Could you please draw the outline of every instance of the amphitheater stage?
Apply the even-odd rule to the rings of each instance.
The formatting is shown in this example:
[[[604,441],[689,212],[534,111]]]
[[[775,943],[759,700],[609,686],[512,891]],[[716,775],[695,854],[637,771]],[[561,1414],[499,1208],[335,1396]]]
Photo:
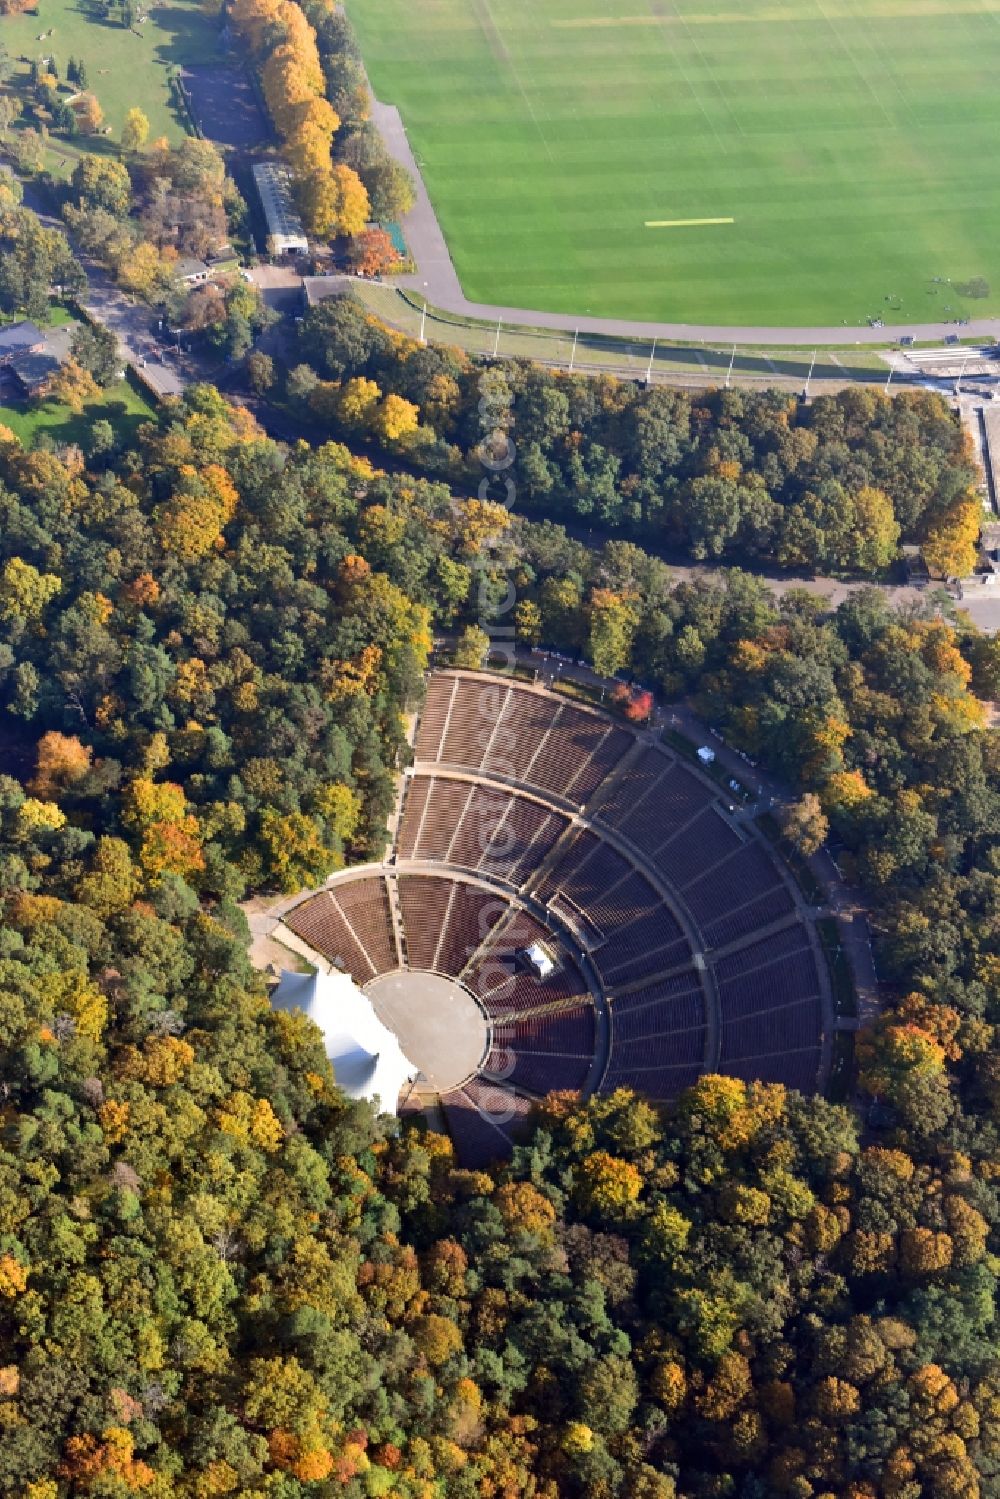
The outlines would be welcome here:
[[[429,971],[407,969],[381,974],[364,987],[378,1018],[396,1035],[407,1058],[418,1067],[435,1090],[443,1093],[458,1087],[479,1069],[489,1042],[489,1029],[485,1014],[466,988],[456,980]]]

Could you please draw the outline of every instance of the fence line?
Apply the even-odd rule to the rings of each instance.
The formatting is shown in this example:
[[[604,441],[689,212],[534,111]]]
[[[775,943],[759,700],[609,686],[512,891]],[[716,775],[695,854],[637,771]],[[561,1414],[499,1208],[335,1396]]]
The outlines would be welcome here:
[[[680,385],[703,390],[706,386],[789,386],[801,391],[813,383],[828,389],[856,383],[885,384],[885,374],[880,366],[868,368],[847,365],[825,353],[769,356],[731,348],[636,341],[583,332],[573,335],[563,330],[525,328],[521,325],[489,324],[443,311],[423,302],[412,290],[396,286],[389,289],[410,315],[403,331],[413,335],[409,322],[416,320],[424,336],[430,335],[433,341],[457,344],[470,354],[505,361],[522,357],[551,369],[591,375],[604,373],[639,382]],[[391,323],[393,317],[369,303],[371,309]]]

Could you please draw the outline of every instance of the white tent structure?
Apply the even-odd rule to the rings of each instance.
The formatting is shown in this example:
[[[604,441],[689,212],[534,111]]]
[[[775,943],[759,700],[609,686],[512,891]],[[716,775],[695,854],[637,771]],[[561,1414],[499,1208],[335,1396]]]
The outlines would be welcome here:
[[[307,974],[285,971],[271,995],[272,1007],[288,1011],[300,1008],[323,1032],[326,1053],[333,1066],[337,1084],[351,1097],[377,1102],[381,1112],[395,1115],[398,1096],[405,1082],[414,1080],[418,1071],[403,1052],[395,1035],[379,1020],[368,998],[356,987],[348,975],[338,972]]]

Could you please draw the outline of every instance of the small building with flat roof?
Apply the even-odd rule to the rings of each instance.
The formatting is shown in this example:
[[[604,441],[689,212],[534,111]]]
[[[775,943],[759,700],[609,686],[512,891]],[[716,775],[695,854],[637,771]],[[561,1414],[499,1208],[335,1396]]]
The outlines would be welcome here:
[[[10,358],[9,365],[25,396],[30,397],[37,395],[44,385],[71,358],[73,337],[79,324],[73,323],[47,330],[36,345]]]
[[[544,981],[556,971],[556,965],[552,955],[548,949],[543,943],[537,941],[532,943],[523,950],[523,957],[525,964],[537,979]]]
[[[267,224],[267,249],[273,255],[308,253],[308,241],[300,218],[295,208],[292,193],[292,177],[288,168],[277,161],[256,163],[253,167],[253,176]]]
[[[349,280],[343,274],[302,276],[302,290],[305,305],[307,309],[315,306],[328,299],[344,295],[349,287]]]
[[[193,285],[207,281],[212,274],[210,266],[199,258],[184,256],[178,259],[173,267],[173,275],[184,284]]]
[[[45,336],[42,330],[31,321],[21,321],[16,323],[0,328],[0,362],[6,363],[38,348],[43,344]]]

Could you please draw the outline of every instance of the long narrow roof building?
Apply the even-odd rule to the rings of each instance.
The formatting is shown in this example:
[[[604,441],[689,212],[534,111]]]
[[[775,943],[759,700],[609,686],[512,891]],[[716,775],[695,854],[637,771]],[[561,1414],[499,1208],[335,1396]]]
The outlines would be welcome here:
[[[274,160],[255,164],[253,168],[253,176],[267,224],[269,252],[274,255],[289,254],[304,254],[308,252],[308,241],[300,218],[295,208],[292,193],[292,177],[287,167]]]

